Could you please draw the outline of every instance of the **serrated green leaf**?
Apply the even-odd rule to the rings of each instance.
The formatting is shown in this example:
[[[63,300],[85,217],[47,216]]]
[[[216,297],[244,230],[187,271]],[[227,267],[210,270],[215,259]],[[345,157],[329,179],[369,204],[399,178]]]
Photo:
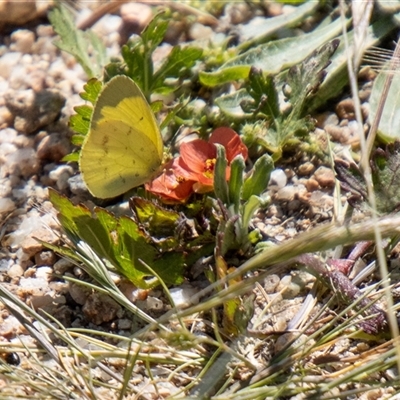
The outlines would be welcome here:
[[[171,52],[168,56],[166,60],[154,75],[153,85],[154,91],[159,92],[160,88],[162,88],[164,81],[167,77],[178,77],[182,78],[184,76],[184,72],[192,67],[201,57],[203,53],[203,50],[199,48],[189,46],[183,48],[179,46],[174,46]]]
[[[160,45],[164,38],[168,27],[169,22],[165,18],[163,12],[159,12],[161,13],[156,14],[149,24],[143,31],[140,36],[141,36],[143,43],[146,47],[148,53],[150,54]]]
[[[100,93],[103,87],[103,83],[100,80],[92,78],[84,86],[84,92],[80,92],[80,97],[84,100],[89,101],[93,105],[95,104]]]
[[[140,223],[144,225],[151,235],[158,237],[174,236],[178,224],[180,219],[180,215],[177,211],[168,210],[158,205],[151,201],[135,196],[130,199],[129,203]]]
[[[75,132],[82,135],[86,135],[89,131],[91,115],[93,111],[91,107],[87,106],[78,106],[73,109],[78,114],[75,114],[70,117],[69,124],[70,128]]]
[[[72,137],[72,143],[75,145],[80,146],[83,144],[84,138],[88,133],[90,128],[90,123],[93,110],[93,107],[88,105],[82,105],[74,107],[75,114],[70,117],[69,124],[70,128],[75,132],[79,134]],[[102,83],[96,79],[91,79],[84,86],[84,92],[80,93],[80,97],[85,100],[93,104],[95,103],[100,92],[102,87]],[[75,160],[74,155],[70,161]]]
[[[157,248],[150,243],[135,221],[125,216],[117,218],[104,209],[97,208],[92,212],[83,205],[75,206],[65,197],[50,189],[49,195],[50,200],[58,212],[58,218],[69,239],[76,245],[81,241],[86,242],[100,258],[106,259],[115,269],[139,287],[146,288],[158,282],[148,279],[150,275],[145,265],[151,266],[167,284],[174,284],[181,281],[184,263],[182,254],[178,254],[174,257],[161,255]],[[173,265],[167,264],[172,257]],[[175,268],[174,274],[171,273],[171,268]],[[163,262],[157,261],[162,258]]]
[[[250,70],[248,92],[253,99],[256,105],[256,111],[265,114],[269,119],[276,120],[280,115],[279,101],[273,77],[264,75],[262,71],[252,67]]]
[[[74,56],[89,77],[100,77],[102,74],[102,68],[107,63],[105,47],[94,34],[81,31],[77,29],[72,15],[64,5],[60,4],[48,13],[48,17],[55,31],[60,37],[53,42],[58,48],[69,53]],[[92,56],[89,55],[88,49],[92,49]]]
[[[300,63],[303,59],[317,48],[341,33],[342,23],[340,18],[329,25],[298,37],[287,38],[269,42],[256,48],[250,50],[230,60],[220,67],[217,71],[209,73],[205,72],[200,73],[200,80],[202,84],[213,87],[234,80],[247,78],[251,67],[261,69],[264,73],[273,75],[296,64]]]
[[[244,181],[243,188],[242,199],[246,201],[252,196],[254,195],[258,196],[266,190],[270,179],[270,175],[274,167],[273,159],[267,154],[265,154],[257,160],[253,168],[252,174]]]
[[[241,105],[245,103],[253,102],[253,98],[251,97],[246,89],[240,89],[230,94],[218,97],[215,102],[224,114],[232,118],[237,119],[243,119],[251,117],[252,113],[245,113]]]

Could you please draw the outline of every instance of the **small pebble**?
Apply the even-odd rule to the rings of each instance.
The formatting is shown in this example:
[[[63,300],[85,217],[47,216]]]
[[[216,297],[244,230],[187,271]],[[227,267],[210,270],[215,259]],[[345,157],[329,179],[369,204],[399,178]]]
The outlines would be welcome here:
[[[94,324],[99,325],[105,322],[108,322],[116,318],[121,307],[118,303],[117,303],[110,297],[104,294],[98,293],[96,292],[89,295],[85,303],[82,308],[82,310],[88,320]]]
[[[348,143],[350,135],[350,130],[346,128],[348,127],[343,127],[336,125],[329,125],[329,124],[325,126],[325,130],[330,136],[333,140],[345,144],[343,143]]]
[[[83,305],[85,304],[87,299],[91,292],[92,291],[88,288],[84,287],[83,285],[79,285],[74,283],[70,283],[69,286],[69,293],[73,300],[78,304]]]
[[[61,258],[54,263],[53,268],[55,274],[62,275],[68,270],[74,267],[74,266],[69,260],[62,258]]]
[[[278,191],[276,194],[276,200],[279,201],[292,201],[297,193],[297,190],[295,186],[289,185],[290,186],[286,186],[278,190]]]
[[[336,107],[336,112],[339,118],[342,119],[346,119],[351,120],[355,119],[354,103],[352,99],[350,97],[339,102]]]
[[[32,47],[35,40],[35,36],[33,32],[29,30],[25,29],[21,29],[14,31],[11,35],[11,41],[10,50],[23,53],[28,53],[28,54],[32,51]]]
[[[54,252],[50,250],[46,250],[39,253],[35,254],[35,262],[38,267],[41,266],[53,266],[57,258]]]
[[[52,181],[56,182],[56,186],[59,191],[61,191],[66,190],[69,186],[69,179],[74,173],[74,171],[72,167],[68,165],[60,165],[54,169],[49,173],[49,177]]]
[[[279,291],[285,290],[291,283],[292,279],[291,275],[286,275],[282,277],[278,286],[277,289]]]
[[[0,214],[8,214],[15,210],[17,208],[16,205],[12,199],[6,197],[4,198],[0,198]]]
[[[5,79],[9,79],[10,76],[13,71],[23,55],[19,52],[9,52],[0,57],[0,77],[2,77]]]
[[[273,185],[278,187],[279,189],[285,187],[287,183],[287,177],[284,171],[283,170],[278,168],[278,169],[273,170],[271,173],[269,185]]]
[[[328,125],[332,125],[334,126],[338,125],[339,121],[337,114],[328,111],[323,113],[316,116],[317,125],[318,127],[323,129],[324,128]]]
[[[121,42],[122,42],[134,34],[138,34],[146,27],[148,23],[153,17],[153,10],[149,5],[137,3],[126,3],[121,6],[121,11],[120,11],[122,20],[120,23],[119,33],[121,37]]]
[[[306,176],[310,175],[314,172],[315,168],[314,164],[310,162],[306,162],[302,164],[301,164],[298,169],[298,175],[301,176]]]
[[[189,37],[193,40],[207,40],[211,39],[214,34],[214,32],[212,28],[199,23],[194,23],[190,28],[189,33]]]
[[[334,173],[331,168],[320,166],[315,172],[313,176],[314,179],[323,187],[333,187],[335,183],[335,177]]]
[[[24,275],[24,270],[21,265],[17,264],[15,264],[11,266],[7,272],[7,274],[10,278],[14,278],[21,277]]]
[[[42,139],[37,148],[37,157],[42,160],[48,160],[54,162],[58,162],[66,155],[71,152],[72,148],[71,147],[70,140],[64,135],[60,133],[54,133],[47,135]],[[71,170],[73,168],[69,167]]]
[[[36,275],[35,273],[36,278],[42,278],[46,280],[46,281],[50,281],[52,278],[53,269],[50,267],[46,266],[42,266],[42,267],[36,269]]]
[[[172,299],[174,303],[177,308],[183,308],[191,305],[191,298],[197,293],[196,289],[189,285],[181,285],[181,286],[174,288],[170,289],[170,294]]]
[[[286,299],[294,299],[299,294],[301,289],[299,285],[297,283],[293,282],[291,282],[284,290],[282,294],[283,298]]]
[[[310,178],[305,182],[305,186],[306,186],[308,192],[312,192],[318,189],[319,187],[319,185],[318,181],[312,178]]]
[[[148,296],[146,300],[147,309],[150,310],[162,310],[163,308],[163,302],[159,299],[152,296]]]
[[[264,280],[263,284],[264,288],[267,293],[274,293],[276,289],[280,282],[280,280],[279,276],[275,274],[270,274],[272,275],[268,275]]]
[[[132,325],[132,321],[128,319],[124,318],[118,320],[118,329],[123,330],[127,330],[131,329]]]

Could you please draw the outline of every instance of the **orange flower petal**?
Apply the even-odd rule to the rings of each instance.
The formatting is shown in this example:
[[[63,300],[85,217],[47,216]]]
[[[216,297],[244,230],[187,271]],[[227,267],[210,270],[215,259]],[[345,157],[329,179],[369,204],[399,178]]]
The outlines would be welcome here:
[[[224,146],[226,150],[226,156],[229,163],[234,159],[237,155],[242,154],[243,158],[246,160],[248,156],[248,150],[246,146],[242,141],[239,135],[235,131],[230,128],[226,127],[219,127],[213,131],[212,135],[210,136],[209,143],[216,143],[220,144]]]
[[[206,164],[208,160],[212,160],[216,158],[216,148],[215,146],[200,139],[197,139],[190,142],[183,143],[180,148],[180,152],[183,163],[189,170],[196,173],[201,174],[205,171]]]
[[[195,181],[186,178],[187,174],[185,170],[182,170],[178,163],[178,159],[174,159],[165,165],[163,173],[158,177],[145,185],[146,190],[163,198],[167,201],[177,201],[181,202],[186,200],[193,192],[193,185]]]

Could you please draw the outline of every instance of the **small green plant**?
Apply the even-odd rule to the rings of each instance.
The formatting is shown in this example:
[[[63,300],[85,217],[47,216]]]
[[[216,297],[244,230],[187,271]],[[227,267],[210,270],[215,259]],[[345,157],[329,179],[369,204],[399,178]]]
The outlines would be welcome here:
[[[376,209],[379,215],[386,215],[399,211],[400,203],[400,198],[399,189],[400,183],[400,164],[399,153],[400,143],[397,141],[384,147],[384,148],[379,147],[373,151],[370,162],[372,178],[376,200]],[[342,186],[352,194],[349,201],[355,207],[360,207],[371,206],[368,203],[367,186],[363,175],[359,167],[354,163],[341,162],[337,161],[335,167],[338,177],[342,184]]]
[[[262,152],[269,151],[275,160],[281,158],[284,148],[293,148],[309,137],[309,132],[313,130],[314,124],[307,112],[309,103],[317,92],[325,77],[327,68],[330,63],[330,59],[339,45],[339,41],[335,40],[324,45],[315,51],[301,63],[290,68],[286,73],[276,77],[265,75],[265,71],[251,67],[246,87],[231,95],[222,97],[216,101],[222,111],[232,116],[245,121],[244,140],[253,154],[260,154],[260,147]],[[284,95],[284,101],[280,100]]]
[[[102,74],[104,65],[109,61],[106,55],[106,48],[102,42],[93,32],[89,31],[84,32],[80,30],[76,29],[72,14],[68,11],[67,7],[61,6],[55,8],[49,12],[48,17],[55,31],[60,37],[53,42],[58,48],[74,56],[80,64],[89,78],[100,78]]]

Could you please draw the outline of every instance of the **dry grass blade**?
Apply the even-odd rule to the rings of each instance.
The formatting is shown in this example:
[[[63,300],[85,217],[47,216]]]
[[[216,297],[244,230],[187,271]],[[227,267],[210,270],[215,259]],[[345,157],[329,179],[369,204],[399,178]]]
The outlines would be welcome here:
[[[364,54],[363,61],[363,66],[369,66],[377,72],[400,73],[400,57],[394,57],[394,51],[392,50],[377,47],[373,46],[367,50]]]

